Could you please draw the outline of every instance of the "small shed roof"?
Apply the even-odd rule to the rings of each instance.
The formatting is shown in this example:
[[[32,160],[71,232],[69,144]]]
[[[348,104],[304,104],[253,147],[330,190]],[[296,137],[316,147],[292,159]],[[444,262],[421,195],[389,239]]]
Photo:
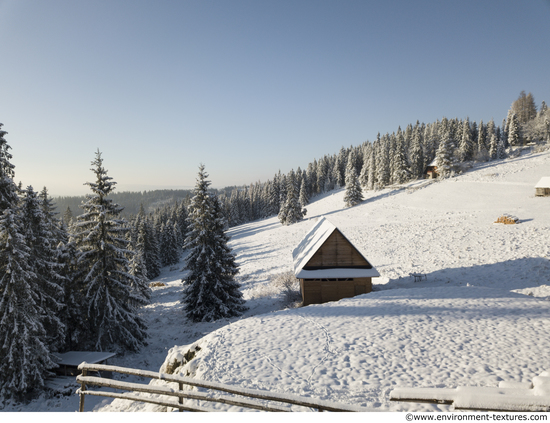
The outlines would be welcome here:
[[[83,362],[94,364],[102,362],[116,355],[116,353],[108,352],[101,352],[79,351],[71,351],[64,353],[55,353],[56,360],[59,365],[72,366],[76,367]]]
[[[539,181],[535,186],[535,188],[550,188],[550,177],[542,177]]]
[[[333,268],[310,270],[304,270],[304,268],[313,256],[322,246],[334,231],[339,231],[334,225],[323,216],[311,229],[293,251],[294,270],[296,278],[303,279],[345,278],[379,277],[380,275],[373,266],[367,269],[347,268]],[[364,259],[368,262],[361,253],[357,251]]]

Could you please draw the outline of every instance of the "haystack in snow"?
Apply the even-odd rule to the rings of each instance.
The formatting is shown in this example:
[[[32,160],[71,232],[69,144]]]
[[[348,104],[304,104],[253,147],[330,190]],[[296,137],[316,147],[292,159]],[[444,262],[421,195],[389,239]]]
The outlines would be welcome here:
[[[294,271],[296,278],[300,280],[301,293],[304,305],[324,303],[370,292],[372,288],[372,277],[380,276],[376,270],[368,261],[333,224],[323,217],[317,222],[293,251]]]
[[[535,191],[536,189],[535,195],[538,196],[550,196],[550,177],[542,177],[539,181],[535,186]]]
[[[516,217],[504,214],[505,215],[500,216],[494,223],[510,224],[514,224],[518,223],[519,219]]]

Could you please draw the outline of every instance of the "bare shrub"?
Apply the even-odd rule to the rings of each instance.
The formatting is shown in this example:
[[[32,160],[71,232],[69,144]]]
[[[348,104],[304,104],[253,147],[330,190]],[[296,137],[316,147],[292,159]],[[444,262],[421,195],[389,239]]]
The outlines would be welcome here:
[[[301,305],[301,300],[300,287],[299,280],[295,278],[293,271],[289,271],[274,275],[270,279],[271,285],[277,288],[277,290],[283,294],[283,300],[285,305],[289,307],[296,307]]]
[[[521,155],[521,151],[519,148],[515,148],[511,147],[507,150],[507,157],[512,158],[516,158],[520,156]]]
[[[251,288],[243,292],[247,300],[250,299],[256,299],[276,296],[278,293],[277,289],[268,282],[263,283],[259,283],[253,284]]]
[[[541,153],[550,149],[550,144],[546,143],[543,143],[533,146],[532,151],[535,153]]]

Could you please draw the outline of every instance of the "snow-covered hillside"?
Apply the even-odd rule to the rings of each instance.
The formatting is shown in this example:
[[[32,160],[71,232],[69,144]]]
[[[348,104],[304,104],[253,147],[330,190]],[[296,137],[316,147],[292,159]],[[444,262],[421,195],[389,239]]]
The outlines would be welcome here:
[[[166,270],[158,280],[168,285],[154,289],[153,303],[143,310],[150,323],[150,344],[139,353],[117,358],[113,364],[157,371],[196,344],[202,347],[193,360],[178,371],[184,374],[189,371],[197,378],[260,389],[290,393],[370,407],[376,410],[414,410],[447,409],[442,405],[390,403],[388,394],[395,386],[422,387],[455,387],[459,385],[496,386],[500,380],[530,381],[549,367],[544,359],[550,347],[550,260],[550,198],[535,197],[534,187],[541,176],[550,176],[550,152],[479,165],[456,178],[436,182],[418,181],[405,186],[364,193],[365,201],[356,207],[344,209],[343,189],[315,199],[308,207],[307,220],[284,227],[274,217],[230,229],[231,245],[237,255],[243,292],[250,308],[242,318],[222,322],[193,324],[186,320],[179,304],[182,272]],[[292,249],[321,215],[332,221],[381,273],[372,293],[332,303],[280,311],[282,294],[270,281],[270,276],[292,269]],[[118,400],[99,403],[87,398],[87,410],[107,411],[154,410],[154,406]],[[503,213],[519,217],[518,225],[492,224]],[[55,410],[56,401],[46,407],[46,400],[35,402],[35,410]],[[413,283],[410,272],[425,273],[428,281]],[[57,400],[57,409],[70,410],[69,402],[77,398]]]

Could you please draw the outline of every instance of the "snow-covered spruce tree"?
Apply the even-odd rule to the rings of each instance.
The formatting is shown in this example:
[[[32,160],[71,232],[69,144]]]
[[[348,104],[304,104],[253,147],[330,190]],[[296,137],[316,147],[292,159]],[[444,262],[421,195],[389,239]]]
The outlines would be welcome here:
[[[376,157],[376,170],[377,174],[376,177],[377,187],[374,189],[382,189],[389,184],[390,180],[390,168],[389,145],[389,134],[385,134],[380,140]]]
[[[348,165],[346,171],[346,188],[344,200],[346,207],[352,207],[362,202],[363,200],[362,192],[358,177],[357,176],[355,167],[349,165],[351,161],[348,160]]]
[[[39,195],[41,203],[41,207],[47,228],[53,236],[55,244],[55,250],[53,251],[55,255],[54,261],[56,264],[54,276],[63,289],[63,299],[56,299],[64,305],[58,314],[58,316],[65,328],[64,332],[65,336],[58,350],[72,350],[77,345],[76,341],[81,338],[80,331],[84,331],[84,325],[80,309],[83,302],[81,298],[82,293],[78,286],[74,283],[73,278],[76,267],[76,249],[73,243],[69,243],[69,236],[68,229],[72,224],[74,218],[66,213],[62,221],[57,216],[56,207],[49,195],[45,186]],[[71,208],[66,208],[69,212]]]
[[[394,179],[394,171],[396,163],[394,159],[395,159],[397,148],[397,138],[399,137],[403,138],[402,132],[399,126],[397,136],[394,131],[389,137],[389,148],[388,152],[389,162],[389,176],[390,174],[388,185],[392,185],[392,184],[396,183]]]
[[[478,129],[477,142],[476,152],[475,157],[477,161],[485,161],[489,160],[489,151],[487,147],[486,125],[485,127],[482,120],[480,121]]]
[[[0,215],[6,209],[15,207],[18,202],[18,190],[13,180],[14,176],[14,165],[9,162],[12,156],[9,152],[11,148],[7,143],[4,137],[7,133],[6,131],[2,130],[3,123],[0,123]]]
[[[78,252],[74,242],[67,241],[58,245],[58,263],[63,264],[62,273],[64,280],[64,297],[63,302],[65,306],[62,310],[60,316],[61,320],[65,326],[65,337],[63,350],[75,350],[79,348],[81,340],[86,339],[87,327],[87,322],[84,316],[85,312],[83,305],[85,303],[83,285],[80,280],[76,277],[78,270],[77,260]]]
[[[0,218],[0,377],[0,396],[7,397],[18,397],[34,389],[38,389],[44,386],[44,379],[51,373],[47,370],[58,367],[52,360],[46,341],[46,332],[42,323],[45,310],[40,308],[40,299],[36,289],[36,277],[29,264],[31,260],[30,249],[26,246],[22,231],[20,220],[12,208],[7,207]]]
[[[318,193],[323,193],[326,191],[327,179],[327,164],[325,158],[321,158],[317,163],[316,172],[316,181],[318,189]]]
[[[280,202],[279,200],[280,196],[280,192],[279,194],[280,188],[279,182],[280,170],[278,174],[274,175],[273,181],[269,183],[269,190],[268,194],[269,196],[270,214],[278,214],[280,207]]]
[[[166,226],[164,222],[162,222],[160,227],[159,236],[159,248],[160,260],[163,267],[168,265],[167,260],[168,260],[167,247],[168,247]]]
[[[507,139],[508,135],[508,131],[507,120],[505,119],[503,119],[501,127],[500,136],[500,140],[502,140],[505,148],[508,148],[509,146]]]
[[[497,159],[498,142],[497,137],[495,133],[490,134],[489,150],[489,154],[490,160],[494,160]]]
[[[310,163],[308,165],[308,185],[309,189],[308,193],[308,197],[311,198],[316,195],[319,194],[319,191],[317,183],[317,160],[315,159]]]
[[[65,338],[65,326],[59,318],[63,305],[63,286],[64,278],[61,273],[62,265],[57,262],[58,260],[56,248],[58,243],[51,230],[52,226],[48,222],[43,210],[43,201],[37,195],[32,186],[28,186],[21,201],[21,218],[25,242],[29,248],[31,257],[30,266],[36,277],[34,281],[34,289],[38,296],[38,302],[43,312],[42,318],[44,327],[48,336],[46,341],[50,351],[56,351],[61,348]]]
[[[409,159],[410,163],[411,177],[414,179],[420,178],[422,176],[424,169],[424,155],[422,145],[422,133],[419,126],[416,126],[413,131],[410,153],[410,157]]]
[[[502,138],[498,140],[497,145],[496,158],[500,160],[506,158],[506,153],[505,144]]]
[[[471,136],[469,118],[465,118],[467,119],[463,122],[462,132],[462,136],[460,140],[459,147],[459,155],[461,161],[469,161],[473,159],[474,155],[474,148]]]
[[[45,311],[40,308],[40,298],[36,288],[36,275],[32,272],[30,250],[25,242],[18,203],[18,189],[13,180],[15,167],[8,161],[13,157],[7,152],[10,148],[4,137],[7,134],[0,123],[0,397],[19,397],[33,389],[40,389],[44,384],[44,379],[56,365],[52,360],[46,341],[46,332],[43,325],[43,318]]]
[[[508,137],[507,139],[510,146],[519,146],[522,142],[519,122],[517,117],[515,114],[511,114],[510,121],[508,127]]]
[[[179,231],[178,238],[179,246],[182,250],[184,244],[187,232],[187,210],[183,201],[181,201],[177,207],[176,210],[175,222],[177,223]]]
[[[160,275],[161,269],[161,264],[158,239],[154,225],[152,221],[147,218],[143,220],[139,230],[142,234],[144,244],[143,249],[144,260],[147,271],[147,275],[149,279],[153,279]]]
[[[110,349],[136,351],[143,345],[146,334],[145,322],[138,316],[136,304],[143,303],[142,299],[133,292],[132,285],[137,283],[136,278],[129,273],[129,266],[127,255],[130,254],[125,236],[129,229],[123,219],[119,218],[122,208],[107,197],[114,189],[115,183],[104,168],[101,153],[97,151],[92,170],[97,178],[94,183],[86,183],[93,193],[86,196],[87,200],[80,206],[85,212],[77,218],[72,237],[78,249],[77,263],[79,270],[77,277],[82,285],[85,303],[85,314],[87,321],[87,338],[83,340],[83,346],[101,351]]]
[[[279,181],[279,213],[286,200],[287,196],[287,176],[283,173]]]
[[[302,220],[306,213],[306,210],[301,207],[299,200],[299,188],[296,182],[296,175],[292,169],[287,176],[287,189],[286,191],[287,195],[286,200],[282,206],[278,216],[280,222],[284,225],[290,225]]]
[[[179,248],[177,239],[176,228],[172,222],[169,219],[166,223],[161,226],[161,248],[160,246],[162,264],[165,266],[169,266],[177,264],[179,261]]]
[[[392,164],[392,177],[393,183],[401,184],[407,181],[410,177],[410,173],[408,169],[408,165],[404,145],[404,139],[402,134],[399,134],[396,139],[395,152],[391,158]]]
[[[62,222],[65,227],[68,228],[71,224],[74,218],[72,211],[69,206],[67,208],[64,213],[63,216]]]
[[[358,178],[360,185],[364,188],[366,188],[368,184],[369,164],[370,151],[372,147],[370,143],[366,142],[363,147],[362,164],[361,171]]]
[[[347,158],[349,154],[346,149],[342,146],[336,158],[334,169],[334,175],[333,177],[336,184],[342,188],[345,184],[345,176],[347,165]]]
[[[44,186],[42,190],[39,194],[40,205],[45,222],[45,224],[52,235],[53,239],[56,244],[60,242],[67,242],[68,236],[67,230],[63,225],[61,220],[57,217],[59,214],[56,210],[56,206],[52,198],[50,198],[47,188]]]
[[[146,268],[143,250],[144,250],[144,245],[143,232],[138,232],[137,239],[135,244],[133,247],[133,254],[130,255],[129,264],[129,272],[135,279],[131,286],[133,293],[137,296],[141,298],[135,305],[138,307],[145,302],[149,304],[152,293],[148,285],[147,268]]]
[[[437,165],[439,174],[441,178],[446,178],[452,176],[453,162],[454,143],[448,130],[443,136],[436,153],[436,165]]]
[[[550,111],[548,107],[544,101],[543,101],[537,114],[536,117],[521,126],[521,132],[525,140],[535,141],[542,142],[550,142]]]
[[[376,151],[378,144],[372,144],[369,154],[369,163],[368,165],[369,171],[367,179],[367,185],[365,188],[372,190],[376,189]]]
[[[300,183],[299,199],[299,203],[301,208],[304,209],[309,204],[309,200],[306,187],[305,178],[302,178],[301,185]]]
[[[423,173],[426,168],[435,158],[436,152],[439,145],[439,141],[437,133],[437,123],[433,123],[426,126],[424,132],[424,160]]]
[[[189,253],[185,260],[188,273],[183,281],[184,291],[182,302],[185,306],[187,317],[194,322],[215,320],[239,316],[246,308],[238,284],[234,279],[238,271],[234,255],[228,245],[229,238],[225,233],[226,222],[222,216],[221,205],[217,198],[208,193],[208,188],[210,184],[204,165],[200,165],[193,197],[188,210],[189,231],[186,239],[185,246]]]

